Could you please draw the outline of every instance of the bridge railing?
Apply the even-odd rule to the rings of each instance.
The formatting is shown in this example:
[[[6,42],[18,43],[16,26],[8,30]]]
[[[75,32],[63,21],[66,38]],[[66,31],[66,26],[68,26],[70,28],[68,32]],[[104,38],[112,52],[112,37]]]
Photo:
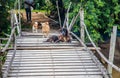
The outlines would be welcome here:
[[[7,40],[7,43],[2,45],[1,43],[1,47],[3,47],[1,51],[1,52],[5,52],[9,46],[11,41],[12,41],[13,38],[15,33],[19,36],[21,35],[21,31],[20,24],[21,26],[20,15],[20,2],[19,4],[20,0],[16,0],[14,4],[14,9],[11,10],[11,32],[9,36],[8,37],[10,38],[1,38],[0,40]],[[18,11],[18,16],[17,15],[16,9],[17,11]],[[18,6],[18,10],[17,9],[17,5]],[[16,29],[17,29],[18,30],[16,30]],[[16,32],[17,31],[17,34]],[[8,34],[7,33],[7,35],[8,35]]]
[[[81,7],[77,15],[73,17],[73,18],[68,28],[68,30],[82,44],[82,46],[84,46],[86,50],[91,54],[91,57],[93,61],[97,64],[98,67],[101,71],[104,77],[104,78],[111,78],[107,75],[109,73],[102,68],[101,65],[100,66],[98,61],[96,57],[94,57],[94,54],[87,48],[86,44],[85,44],[83,39],[85,38],[81,37],[81,40],[80,37],[79,37],[72,32],[71,32],[71,30],[74,24],[75,24],[75,21],[77,20],[78,16],[80,16],[81,17],[82,16],[82,18],[80,18],[80,23],[83,26],[81,27],[82,28],[81,31],[82,31],[82,33],[85,31],[83,29],[84,28],[84,22],[83,21],[84,19],[83,19],[83,15],[81,15],[81,13],[83,14],[85,14],[83,13],[84,11],[82,11]],[[82,36],[85,34],[82,34]],[[97,49],[99,49],[96,47]],[[82,12],[81,12],[82,11]]]
[[[81,22],[80,22],[82,26],[81,28],[83,28],[84,29],[83,32],[85,31],[90,41],[96,50],[97,53],[99,54],[102,59],[104,59],[107,64],[109,65],[117,71],[120,72],[120,68],[115,65],[111,62],[102,54],[102,52],[99,51],[99,50],[93,41],[92,38],[90,36],[86,26],[84,22],[84,19],[82,19],[80,18],[80,20]],[[68,30],[69,30],[69,33],[72,28],[72,27],[74,24],[79,15],[81,16],[80,14],[81,13],[81,8],[80,11],[78,13],[75,17],[74,16],[70,24]],[[84,44],[84,41],[81,36],[81,39],[75,35],[74,33],[71,32],[72,35],[75,36],[82,43],[83,46],[86,47],[86,49],[88,50],[86,45]],[[109,74],[111,74],[108,70]],[[84,35],[84,34],[81,34]],[[106,75],[103,73],[103,74]],[[82,15],[83,16],[83,15]],[[106,77],[105,78],[106,78]]]
[[[102,68],[99,62],[90,49],[88,49],[88,48],[84,42],[76,35],[72,32],[70,32],[81,44],[81,45],[85,47],[86,50],[90,53],[92,60],[96,63],[98,68],[100,69],[102,73],[104,78],[111,78],[108,76],[108,72],[103,69],[103,66]],[[98,48],[97,47],[97,49],[98,49]]]
[[[18,38],[21,34],[21,27],[20,29],[21,24],[20,13],[20,0],[16,0],[14,5],[14,9],[11,10],[11,29],[12,27],[11,32],[10,34],[8,39],[7,37],[7,42],[5,45],[1,45],[0,47],[4,47],[0,49],[2,50],[0,52],[2,53],[6,52],[6,51],[8,48],[11,42],[13,42],[14,46],[13,44],[13,54],[7,67],[4,73],[2,73],[2,78],[6,78],[10,69],[11,66],[16,53],[16,39],[18,35]],[[17,12],[18,10],[18,17],[16,12],[17,6],[18,8]],[[2,39],[6,40],[5,38]]]
[[[106,58],[102,53],[101,51],[100,53],[100,51],[95,44],[90,36],[86,26],[84,23],[85,31],[90,41],[98,54],[99,54],[101,58],[105,60],[106,63],[112,67],[119,72],[120,72],[120,68],[115,65]],[[112,74],[113,73],[111,73],[108,71],[111,77]]]
[[[100,52],[95,44],[91,38],[87,30],[87,28],[85,24],[84,23],[85,30],[88,37],[92,44],[95,48],[97,52],[101,57],[101,58],[105,60],[105,62],[109,64],[111,66],[116,70],[119,72],[120,72],[120,68],[119,67],[115,65],[106,58],[102,53],[103,52]]]

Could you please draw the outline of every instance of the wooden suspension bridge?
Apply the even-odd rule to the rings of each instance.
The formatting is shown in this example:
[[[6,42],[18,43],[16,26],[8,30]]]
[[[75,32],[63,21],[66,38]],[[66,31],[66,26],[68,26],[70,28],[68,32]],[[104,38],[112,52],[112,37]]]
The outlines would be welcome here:
[[[81,46],[79,42],[75,40],[74,40],[70,43],[45,43],[44,40],[47,40],[41,36],[43,35],[40,35],[32,33],[24,33],[24,35],[17,37],[16,42],[16,49],[14,50],[9,50],[8,52],[6,61],[3,67],[3,73],[4,75],[8,74],[7,77],[10,78],[37,78],[41,77],[46,78],[54,78],[52,77],[58,78],[56,77],[63,78],[61,77],[70,78],[84,78],[82,77],[88,78],[88,77],[92,78],[96,77],[98,78],[102,78],[106,75],[107,77],[104,78],[109,78],[109,75],[104,67],[95,56],[92,55],[92,52],[86,50],[85,47]],[[9,72],[8,73],[8,68],[10,64]],[[11,61],[13,63],[10,65]],[[90,49],[92,48],[87,47]],[[51,35],[53,35],[52,32]],[[10,60],[14,59],[13,60],[13,61]],[[95,60],[97,61],[94,61]]]
[[[42,35],[37,35],[37,38],[36,35],[33,33],[24,33],[24,35],[16,39],[16,52],[13,50],[9,50],[8,52],[6,61],[3,67],[3,72],[6,72],[6,70],[15,52],[15,55],[9,71],[7,77],[10,78],[84,78],[82,77],[89,78],[95,78],[95,77],[99,78],[103,78],[103,71],[107,77],[109,75],[104,67],[94,55],[94,58],[91,54],[93,53],[88,52],[85,48],[81,46],[79,42],[74,40],[70,43],[49,43],[43,42],[47,39],[45,38],[43,38]],[[96,62],[92,59],[96,59]]]
[[[72,39],[72,42],[70,43],[63,42],[59,43],[53,43],[43,42],[48,38],[43,38],[41,33],[34,33],[26,32],[22,32],[20,26],[20,18],[21,17],[17,18],[16,14],[12,9],[11,14],[11,25],[13,26],[10,36],[9,36],[7,44],[2,48],[1,52],[6,52],[4,51],[8,50],[8,52],[6,56],[7,58],[3,66],[2,67],[2,78],[112,78],[111,75],[110,71],[107,70],[103,65],[97,58],[94,54],[91,49],[93,48],[97,50],[98,54],[107,62],[109,66],[109,70],[110,70],[112,66],[114,68],[118,71],[120,71],[120,68],[119,68],[106,59],[100,52],[93,42],[92,42],[91,38],[89,38],[94,47],[87,47],[84,42],[83,40],[82,40],[73,33],[70,30],[73,24],[71,24],[68,28],[69,32],[77,39]],[[84,28],[88,36],[90,37],[87,31],[87,29],[82,19],[81,23],[83,27],[80,28]],[[14,45],[12,49],[8,48],[8,47],[10,44],[11,40],[14,40]],[[50,35],[54,35],[56,33],[50,33]],[[16,30],[18,31],[18,35],[16,35]],[[19,0],[16,0],[18,3],[19,4]],[[82,39],[84,39],[83,36]],[[20,11],[20,6],[19,9]],[[112,41],[113,42],[116,40]]]

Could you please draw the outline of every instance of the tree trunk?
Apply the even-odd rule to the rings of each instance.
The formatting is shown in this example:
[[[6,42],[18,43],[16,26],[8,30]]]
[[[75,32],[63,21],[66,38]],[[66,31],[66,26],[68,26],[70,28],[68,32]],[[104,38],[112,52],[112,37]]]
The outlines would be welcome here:
[[[58,7],[59,6],[60,15],[61,19],[61,24],[63,25],[65,17],[65,10],[64,5],[62,0],[58,0],[58,5],[59,3]]]

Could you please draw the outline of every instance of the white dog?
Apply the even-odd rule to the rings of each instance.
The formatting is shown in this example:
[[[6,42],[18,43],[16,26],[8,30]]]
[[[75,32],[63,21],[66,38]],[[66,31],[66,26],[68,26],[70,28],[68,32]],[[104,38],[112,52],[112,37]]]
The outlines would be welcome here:
[[[38,22],[35,22],[32,27],[32,31],[33,33],[37,33],[38,31]]]

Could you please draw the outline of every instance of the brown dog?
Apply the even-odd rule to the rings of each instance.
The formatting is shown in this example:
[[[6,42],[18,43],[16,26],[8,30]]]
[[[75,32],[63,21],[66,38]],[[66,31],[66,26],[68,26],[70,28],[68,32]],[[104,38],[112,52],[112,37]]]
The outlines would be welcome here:
[[[43,23],[41,23],[42,27],[42,31],[43,37],[48,37],[49,36],[50,28],[49,23],[47,22]]]

